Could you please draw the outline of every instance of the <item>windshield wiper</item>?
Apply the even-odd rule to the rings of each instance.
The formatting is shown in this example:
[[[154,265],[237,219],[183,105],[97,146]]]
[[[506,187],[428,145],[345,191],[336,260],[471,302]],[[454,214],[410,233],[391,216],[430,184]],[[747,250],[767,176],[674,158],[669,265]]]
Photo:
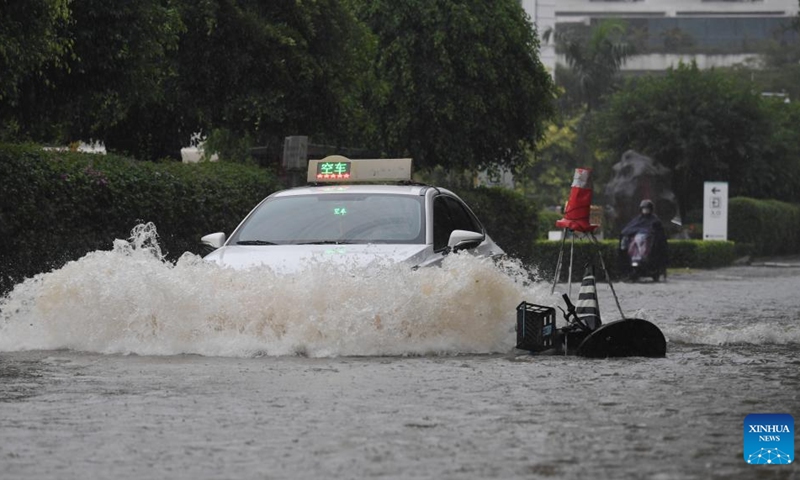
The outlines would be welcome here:
[[[295,244],[297,245],[325,245],[330,244],[337,245],[348,244],[352,244],[353,242],[345,240],[325,240],[321,241],[303,242]]]
[[[241,241],[237,241],[236,244],[239,245],[275,245],[277,244],[271,242],[260,240],[243,240]]]

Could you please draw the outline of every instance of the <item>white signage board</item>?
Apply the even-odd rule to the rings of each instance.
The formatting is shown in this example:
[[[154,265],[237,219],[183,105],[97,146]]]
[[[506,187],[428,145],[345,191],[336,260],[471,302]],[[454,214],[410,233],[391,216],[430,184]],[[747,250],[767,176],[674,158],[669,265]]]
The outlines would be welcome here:
[[[703,240],[719,241],[723,241],[727,240],[728,209],[728,182],[704,182],[704,189],[703,233]]]

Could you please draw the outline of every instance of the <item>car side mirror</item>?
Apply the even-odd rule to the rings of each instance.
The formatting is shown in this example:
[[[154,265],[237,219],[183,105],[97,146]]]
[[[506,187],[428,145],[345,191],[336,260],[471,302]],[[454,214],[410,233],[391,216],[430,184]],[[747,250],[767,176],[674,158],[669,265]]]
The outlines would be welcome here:
[[[461,249],[473,247],[484,241],[484,235],[481,233],[463,230],[455,230],[451,232],[448,243],[449,250],[453,251],[457,251]]]
[[[222,247],[226,240],[226,236],[224,232],[218,232],[206,235],[201,238],[201,243],[212,247],[216,249]]]

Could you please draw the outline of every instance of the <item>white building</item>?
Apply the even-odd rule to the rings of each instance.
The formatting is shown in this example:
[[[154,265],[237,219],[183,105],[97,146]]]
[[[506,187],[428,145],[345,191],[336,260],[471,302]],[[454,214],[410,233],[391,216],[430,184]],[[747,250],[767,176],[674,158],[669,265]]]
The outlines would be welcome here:
[[[791,22],[791,17],[798,16],[798,0],[521,0],[521,4],[536,26],[540,36],[546,31],[571,24],[590,27],[603,19],[620,17],[628,22],[629,30],[637,35],[636,47],[644,53],[630,58],[622,68],[627,71],[644,71],[663,70],[681,61],[688,62],[695,59],[699,67],[729,66],[758,59],[757,49],[767,41],[798,42],[797,32],[783,32],[781,28]],[[546,67],[553,73],[557,62],[565,63],[563,59],[558,59],[552,41],[548,44],[542,42],[540,58]]]

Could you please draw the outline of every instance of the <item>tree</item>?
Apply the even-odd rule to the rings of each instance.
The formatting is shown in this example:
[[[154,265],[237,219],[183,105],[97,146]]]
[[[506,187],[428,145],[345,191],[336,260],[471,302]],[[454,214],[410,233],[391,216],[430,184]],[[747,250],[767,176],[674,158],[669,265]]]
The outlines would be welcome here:
[[[9,113],[20,125],[19,137],[40,141],[68,143],[74,140],[99,139],[113,148],[115,139],[108,134],[129,116],[130,112],[160,103],[165,97],[164,82],[175,73],[169,65],[170,55],[176,50],[182,25],[171,0],[147,0],[117,4],[96,0],[83,0],[79,2],[68,2],[70,23],[64,34],[72,44],[69,53],[63,52],[58,62],[38,75],[28,75],[20,82],[18,100]],[[125,132],[132,136],[143,127]]]
[[[553,86],[549,75],[537,57],[538,43],[534,28],[517,0],[499,0],[488,2],[481,0],[411,0],[400,2],[392,0],[357,1],[360,16],[378,37],[374,67],[379,84],[371,110],[384,149],[390,155],[411,155],[419,167],[478,168],[496,165],[513,167],[521,163],[526,146],[534,145],[544,132],[543,123],[552,113]]]
[[[0,138],[18,135],[18,127],[11,110],[19,102],[20,86],[28,77],[40,78],[48,68],[61,65],[65,55],[70,50],[71,42],[65,32],[70,20],[69,0],[30,0],[22,2],[0,2],[0,72],[4,72],[0,76],[0,120],[4,127],[0,127]]]
[[[732,71],[745,79],[752,80],[757,88],[766,95],[782,96],[786,101],[800,101],[800,14],[791,21],[787,21],[782,28],[778,28],[772,32],[772,37],[769,41],[763,42],[759,45],[759,56],[757,60],[733,67]]]
[[[798,159],[785,156],[791,149],[792,138],[797,139],[797,127],[789,123],[796,113],[784,112],[779,116],[769,111],[777,105],[767,104],[751,84],[738,81],[735,77],[716,70],[700,71],[695,63],[668,70],[665,76],[630,80],[626,88],[610,97],[608,106],[596,120],[597,141],[611,159],[617,159],[625,150],[634,149],[657,160],[673,171],[673,188],[679,201],[682,217],[690,210],[702,208],[703,181],[729,181],[732,196],[747,194],[763,198],[776,198],[775,192],[796,192],[797,180],[780,174],[783,168],[797,169]]]
[[[345,3],[334,0],[322,0],[314,2],[266,2],[219,0],[207,0],[198,5],[194,2],[186,2],[183,14],[188,30],[181,42],[180,70],[183,81],[182,90],[190,94],[203,131],[222,128],[239,135],[250,135],[257,141],[299,134],[311,135],[319,139],[330,139],[337,143],[351,140],[352,132],[359,130],[362,106],[353,99],[358,88],[363,88],[369,67],[370,33],[355,17]]]
[[[557,51],[565,56],[568,66],[557,64],[556,69],[556,81],[559,87],[559,115],[548,126],[548,134],[530,155],[526,167],[521,170],[522,185],[527,195],[534,198],[543,205],[562,205],[568,195],[569,181],[576,167],[593,167],[596,161],[589,131],[595,110],[602,105],[603,98],[613,91],[619,80],[619,71],[624,62],[634,51],[631,45],[624,40],[626,25],[620,21],[606,20],[592,28],[562,28],[546,31],[542,38],[546,41],[555,40]]]
[[[70,46],[69,39],[63,34],[69,20],[68,0],[31,0],[23,2],[0,2],[0,71],[4,72],[0,80],[0,102],[14,102],[17,96],[19,83],[25,78],[31,75],[40,75],[46,66],[58,64]]]
[[[621,20],[605,20],[592,29],[588,34],[584,29],[570,28],[559,30],[549,30],[542,36],[546,42],[552,36],[556,44],[557,51],[563,53],[570,69],[557,68],[556,76],[558,83],[565,87],[568,98],[577,99],[577,103],[585,104],[588,110],[593,110],[599,106],[602,97],[612,91],[618,79],[619,70],[624,63],[635,51],[633,46],[624,40],[626,26]]]
[[[341,142],[369,130],[356,89],[363,86],[362,72],[368,71],[370,32],[357,20],[346,3],[335,0],[263,2],[251,0],[146,0],[119,4],[93,0],[68,3],[71,22],[66,33],[73,45],[70,55],[61,57],[63,68],[49,68],[41,78],[29,74],[20,84],[20,101],[6,112],[20,127],[17,137],[46,142],[69,142],[80,139],[101,139],[110,151],[123,152],[144,159],[176,157],[194,132],[208,133],[216,129],[255,141],[295,134],[310,134]]]
[[[583,161],[580,157],[580,145],[582,141],[578,133],[583,120],[583,114],[569,118],[560,118],[548,124],[546,134],[536,147],[535,151],[529,151],[529,162],[519,171],[517,188],[523,191],[525,196],[533,200],[538,206],[550,206],[563,205],[569,195],[571,179],[575,168],[581,166]]]
[[[763,146],[764,163],[754,162],[744,173],[752,179],[743,183],[740,195],[757,198],[782,200],[788,202],[797,203],[800,189],[800,98],[787,103],[782,98],[766,98],[761,100],[767,123],[768,138]]]

